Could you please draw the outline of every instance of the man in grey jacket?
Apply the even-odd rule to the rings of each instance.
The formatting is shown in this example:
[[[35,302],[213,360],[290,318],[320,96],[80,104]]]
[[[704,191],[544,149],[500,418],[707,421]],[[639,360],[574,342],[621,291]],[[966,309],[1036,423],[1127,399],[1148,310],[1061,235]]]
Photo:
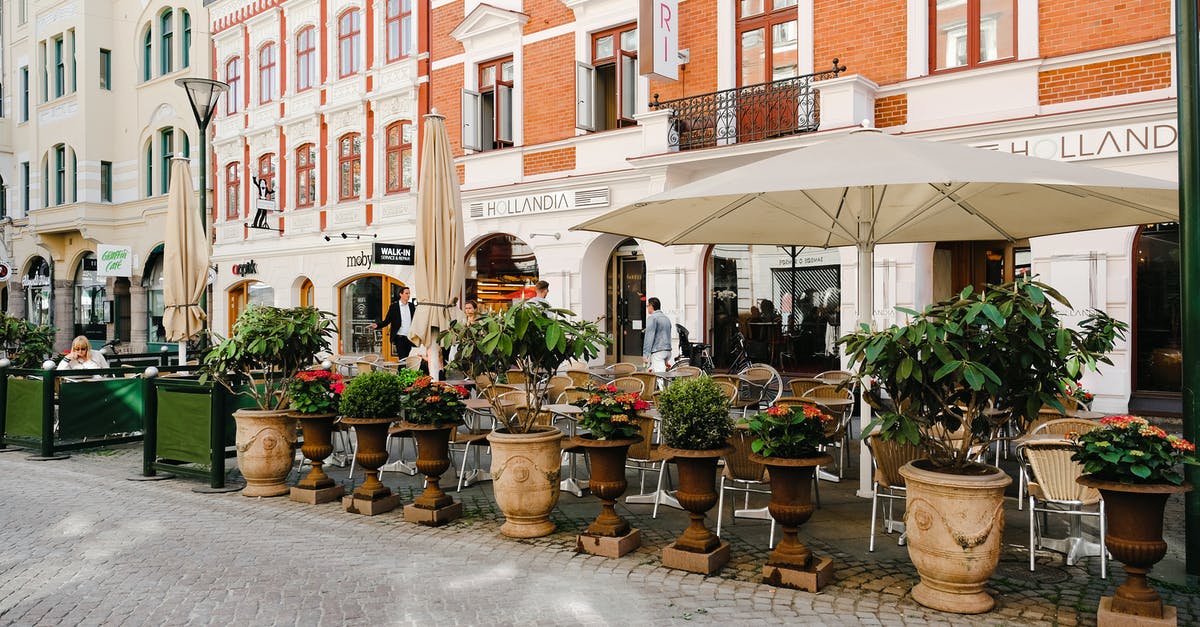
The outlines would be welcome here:
[[[644,335],[643,350],[645,362],[653,372],[665,372],[667,368],[666,361],[670,358],[672,350],[672,332],[671,323],[667,316],[660,311],[661,305],[660,300],[656,297],[647,298],[647,312],[646,329]]]

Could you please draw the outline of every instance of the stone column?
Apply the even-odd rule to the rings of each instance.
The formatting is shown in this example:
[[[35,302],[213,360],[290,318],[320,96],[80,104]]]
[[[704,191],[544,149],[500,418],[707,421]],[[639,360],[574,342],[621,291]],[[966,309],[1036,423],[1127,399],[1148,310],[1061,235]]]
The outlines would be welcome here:
[[[74,336],[75,302],[74,281],[55,279],[53,283],[53,325],[56,329],[55,338],[55,349],[59,351],[68,349]]]
[[[135,275],[130,278],[130,351],[135,352],[147,352],[148,326],[148,310],[147,291],[143,285],[141,276]]]

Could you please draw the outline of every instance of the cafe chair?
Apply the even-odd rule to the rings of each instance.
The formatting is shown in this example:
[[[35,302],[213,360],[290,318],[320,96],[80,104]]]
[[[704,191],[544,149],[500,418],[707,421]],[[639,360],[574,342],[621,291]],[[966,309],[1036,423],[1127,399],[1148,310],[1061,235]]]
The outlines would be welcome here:
[[[723,455],[724,467],[719,479],[716,532],[717,537],[721,535],[726,492],[742,493],[743,499],[742,508],[738,510],[735,503],[730,514],[731,522],[736,522],[737,518],[771,520],[768,547],[774,547],[775,523],[765,507],[750,509],[749,504],[750,494],[770,495],[770,479],[765,465],[750,460],[751,445],[755,437],[745,428],[734,429],[727,441],[732,451]],[[819,491],[815,499],[819,508]]]
[[[625,362],[619,362],[612,365],[611,369],[614,376],[617,377],[621,377],[633,374],[638,370],[637,366],[631,363]]]
[[[645,391],[645,386],[642,380],[629,376],[624,376],[613,380],[611,384],[621,393],[634,393],[643,394]]]
[[[1018,453],[1026,469],[1029,513],[1029,571],[1035,571],[1036,549],[1043,548],[1065,553],[1067,566],[1075,565],[1081,557],[1100,556],[1101,579],[1107,579],[1107,565],[1105,504],[1100,493],[1093,488],[1080,485],[1075,480],[1083,474],[1082,464],[1071,459],[1077,448],[1070,440],[1032,439],[1024,442],[1019,446]],[[1050,514],[1069,517],[1069,537],[1062,539],[1047,539],[1045,535]],[[1081,522],[1084,517],[1097,517],[1099,522],[1098,542],[1086,541],[1082,535]]]
[[[807,391],[819,386],[826,384],[821,381],[814,378],[797,377],[789,380],[788,384],[793,396],[797,397],[801,397],[805,395]]]
[[[1021,437],[1018,441],[1025,441],[1042,436],[1066,436],[1072,433],[1081,434],[1086,433],[1101,426],[1099,422],[1084,419],[1064,418],[1057,418],[1036,424],[1027,434]],[[1025,497],[1026,469],[1024,464],[1019,464],[1018,493],[1018,510],[1023,509]]]
[[[871,434],[865,443],[870,452],[874,469],[871,520],[868,551],[874,552],[880,499],[885,499],[884,526],[885,533],[902,532],[897,544],[903,546],[906,541],[903,518],[899,519],[894,515],[894,505],[896,501],[904,502],[906,498],[905,478],[900,474],[899,469],[907,463],[924,457],[923,453],[917,446],[895,440],[885,440],[876,432]]]

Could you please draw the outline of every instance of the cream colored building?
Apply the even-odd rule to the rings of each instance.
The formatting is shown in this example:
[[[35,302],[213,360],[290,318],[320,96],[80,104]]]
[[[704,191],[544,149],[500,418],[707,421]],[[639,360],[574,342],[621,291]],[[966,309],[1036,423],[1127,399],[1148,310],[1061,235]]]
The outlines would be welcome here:
[[[206,76],[211,65],[207,13],[201,0],[4,0],[3,5],[3,118],[0,122],[0,174],[3,178],[3,258],[11,272],[3,296],[8,313],[55,327],[57,347],[64,348],[75,335],[86,334],[96,344],[116,336],[138,351],[161,340],[161,248],[165,223],[168,160],[171,154],[192,152],[198,144],[198,131],[184,90],[175,84],[177,77]],[[129,276],[98,276],[96,253],[99,245],[128,247]],[[198,180],[198,162],[193,162],[194,182]]]

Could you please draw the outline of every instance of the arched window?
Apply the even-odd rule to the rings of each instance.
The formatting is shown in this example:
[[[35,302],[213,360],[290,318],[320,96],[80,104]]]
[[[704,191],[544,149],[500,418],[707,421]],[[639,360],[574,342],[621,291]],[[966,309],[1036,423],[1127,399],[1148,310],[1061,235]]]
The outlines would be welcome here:
[[[278,68],[275,42],[268,42],[261,47],[259,53],[259,70],[260,74],[258,87],[260,104],[271,102],[275,97],[278,80]]]
[[[315,292],[314,285],[311,280],[305,278],[302,282],[299,289],[299,303],[301,307],[313,307],[315,300]]]
[[[152,29],[147,25],[143,39],[143,64],[142,81],[149,81],[152,76],[152,61],[153,57],[152,52],[153,46]]]
[[[314,145],[310,143],[300,146],[296,151],[296,166],[297,208],[314,206],[316,199],[316,167],[317,153]]]
[[[145,289],[147,301],[147,342],[166,342],[166,332],[163,321],[165,309],[163,259],[162,247],[160,246],[152,253],[142,280],[142,284]]]
[[[359,9],[350,9],[342,14],[339,18],[338,36],[339,48],[339,77],[346,77],[358,73],[361,67],[361,23]]]
[[[408,355],[394,355],[391,343],[392,333],[373,329],[369,326],[383,318],[390,303],[398,298],[404,284],[389,276],[374,274],[359,277],[341,286],[338,295],[338,312],[339,352],[356,354],[381,353],[388,359],[402,360]]]
[[[299,31],[296,37],[296,91],[300,92],[312,88],[315,82],[317,69],[316,62],[316,41],[315,28],[310,26]]]
[[[355,133],[344,135],[339,141],[338,157],[339,167],[339,199],[344,200],[357,199],[360,191],[361,155],[361,136]]]
[[[412,133],[413,125],[407,121],[400,121],[394,123],[387,128],[386,135],[386,192],[391,193],[405,191],[412,187]]]
[[[240,177],[239,173],[240,165],[238,162],[232,162],[226,166],[225,170],[226,178],[226,188],[225,192],[226,208],[226,219],[233,220],[240,218],[239,206],[240,194]]]
[[[181,9],[182,21],[182,42],[181,55],[182,67],[186,68],[190,67],[190,48],[192,41],[191,19],[188,11]]]
[[[261,185],[263,185],[268,189],[275,191],[275,155],[271,152],[260,157],[258,161],[258,170],[257,177]]]
[[[387,38],[387,61],[391,62],[410,55],[412,51],[412,44],[410,35],[412,22],[412,0],[387,0],[386,34]]]
[[[235,57],[227,61],[225,68],[225,80],[229,87],[228,93],[226,99],[226,114],[234,114],[241,110],[243,96],[241,78],[240,58]]]
[[[169,8],[160,15],[160,70],[161,74],[167,74],[173,71],[173,13]]]
[[[167,127],[159,130],[159,145],[160,149],[159,158],[160,162],[159,185],[159,193],[163,194],[167,194],[169,190],[170,176],[170,165],[174,150],[174,128]]]
[[[475,246],[467,256],[465,297],[476,300],[481,311],[491,313],[506,310],[512,301],[528,297],[530,288],[539,280],[538,262],[532,249],[523,241],[514,236],[506,234],[496,234],[485,239]]]
[[[228,322],[230,335],[232,335],[234,325],[238,318],[248,305],[259,305],[274,306],[274,291],[270,285],[257,281],[247,281],[232,287],[229,291],[229,315]]]

